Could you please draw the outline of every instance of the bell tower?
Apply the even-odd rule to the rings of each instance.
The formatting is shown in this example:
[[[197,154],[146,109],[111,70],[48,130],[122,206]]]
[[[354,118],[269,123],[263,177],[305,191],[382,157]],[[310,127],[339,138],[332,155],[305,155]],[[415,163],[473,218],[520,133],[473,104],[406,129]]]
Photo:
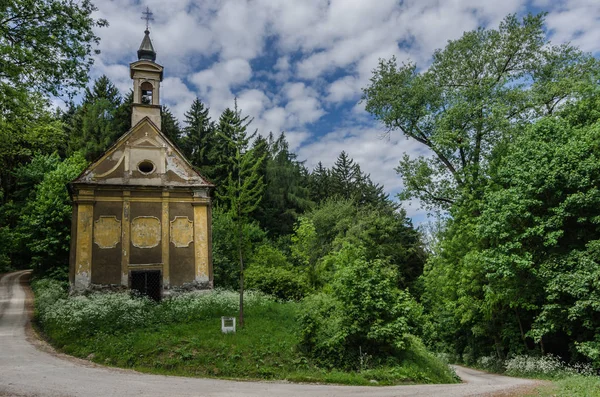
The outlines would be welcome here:
[[[149,117],[152,122],[160,129],[161,127],[160,84],[163,79],[163,67],[155,62],[156,56],[150,37],[149,27],[149,23],[152,13],[147,9],[145,13],[146,25],[145,35],[137,52],[138,60],[130,64],[130,76],[133,81],[132,127],[145,117]]]

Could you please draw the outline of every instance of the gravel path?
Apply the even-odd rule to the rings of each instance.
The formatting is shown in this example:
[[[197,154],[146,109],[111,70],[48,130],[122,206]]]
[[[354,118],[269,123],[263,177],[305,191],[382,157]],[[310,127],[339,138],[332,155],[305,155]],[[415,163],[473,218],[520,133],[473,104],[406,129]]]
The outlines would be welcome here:
[[[465,383],[452,385],[418,385],[383,387],[366,387],[302,384],[294,384],[282,382],[249,382],[177,377],[143,374],[129,370],[108,368],[53,352],[48,346],[32,337],[30,332],[26,332],[29,318],[25,303],[30,297],[19,283],[20,278],[28,273],[23,271],[6,274],[0,281],[0,396],[194,396],[341,396],[345,397],[360,396],[441,396],[448,397],[494,395],[519,395],[520,390],[530,389],[536,385],[535,381],[488,374],[466,368],[456,367],[456,371]]]

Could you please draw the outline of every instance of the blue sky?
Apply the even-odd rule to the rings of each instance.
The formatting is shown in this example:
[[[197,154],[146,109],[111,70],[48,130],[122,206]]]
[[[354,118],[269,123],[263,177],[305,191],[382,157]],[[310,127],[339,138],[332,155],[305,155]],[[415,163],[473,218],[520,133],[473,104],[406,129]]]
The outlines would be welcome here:
[[[91,78],[105,74],[126,94],[132,85],[127,65],[136,59],[136,51],[143,37],[145,23],[140,16],[147,5],[155,15],[150,30],[158,61],[165,69],[160,98],[181,121],[194,98],[199,97],[210,109],[214,119],[237,98],[243,113],[255,118],[251,126],[263,134],[285,132],[292,148],[311,170],[319,160],[329,167],[343,149],[354,158],[375,182],[383,184],[392,196],[402,189],[402,180],[393,170],[403,154],[418,155],[427,153],[420,144],[406,139],[396,132],[383,139],[385,129],[369,116],[360,102],[361,88],[366,86],[379,59],[395,56],[401,61],[410,60],[425,69],[435,48],[444,48],[446,42],[480,26],[496,27],[507,14],[546,11],[548,35],[553,44],[569,42],[595,54],[600,53],[600,5],[597,0],[552,1],[486,0],[226,0],[220,1],[180,0],[96,0],[97,17],[108,19],[110,26],[99,30],[101,55],[96,56]],[[403,204],[416,223],[422,222],[425,217],[417,202]]]

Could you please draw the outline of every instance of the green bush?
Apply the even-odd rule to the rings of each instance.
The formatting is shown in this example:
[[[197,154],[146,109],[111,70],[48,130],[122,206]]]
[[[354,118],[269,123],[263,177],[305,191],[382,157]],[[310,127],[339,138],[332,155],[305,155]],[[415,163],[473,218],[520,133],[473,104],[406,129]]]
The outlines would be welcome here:
[[[31,266],[37,274],[47,274],[52,273],[57,277],[64,277],[68,264],[71,229],[71,223],[72,207],[67,189],[66,184],[75,178],[87,165],[85,158],[79,152],[57,164],[56,168],[46,173],[41,182],[35,188],[35,198],[29,201],[23,210],[18,229],[19,235],[32,256]]]
[[[292,269],[286,268],[273,267],[253,266],[245,271],[245,276],[246,284],[249,289],[255,289],[283,300],[297,300],[301,299],[308,293],[309,289],[308,281],[305,276]]]
[[[407,348],[407,341],[416,325],[421,311],[420,307],[407,292],[398,289],[395,283],[397,279],[396,271],[386,262],[381,260],[367,261],[364,257],[364,251],[358,247],[347,244],[336,254],[338,260],[332,283],[325,287],[325,292],[306,298],[299,319],[302,338],[300,346],[309,355],[328,365],[336,367],[349,367],[364,364],[364,357],[371,357],[375,362],[394,358]]]

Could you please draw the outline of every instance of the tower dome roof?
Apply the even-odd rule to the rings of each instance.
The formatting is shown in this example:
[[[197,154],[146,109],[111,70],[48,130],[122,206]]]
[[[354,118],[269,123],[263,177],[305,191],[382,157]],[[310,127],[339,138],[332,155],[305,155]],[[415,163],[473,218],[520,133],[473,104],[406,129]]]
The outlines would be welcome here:
[[[148,29],[144,31],[145,35],[139,48],[137,52],[138,60],[148,60],[154,62],[156,59],[156,53],[153,47],[149,34],[150,33]]]

